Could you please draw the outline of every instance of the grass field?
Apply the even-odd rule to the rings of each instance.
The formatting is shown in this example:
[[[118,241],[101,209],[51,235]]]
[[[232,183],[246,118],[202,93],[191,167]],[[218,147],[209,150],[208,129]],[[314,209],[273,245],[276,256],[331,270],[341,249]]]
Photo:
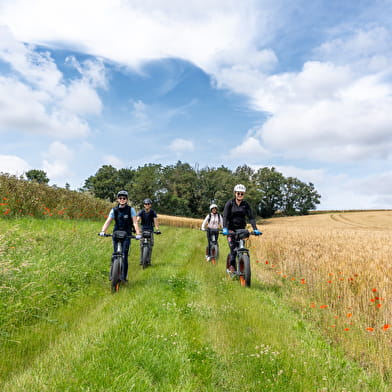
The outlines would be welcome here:
[[[255,272],[266,274],[266,281],[253,280],[251,288],[241,288],[238,282],[227,280],[223,260],[216,267],[204,261],[205,234],[196,229],[161,226],[163,235],[156,238],[152,268],[143,271],[138,265],[138,244],[132,243],[129,283],[117,294],[110,294],[108,276],[111,240],[96,236],[102,222],[24,219],[3,220],[0,230],[2,240],[0,282],[1,310],[0,391],[234,391],[366,391],[390,391],[390,382],[371,367],[365,369],[360,362],[350,359],[339,345],[334,345],[310,317],[306,317],[288,300],[291,289],[280,282],[271,283],[275,271],[269,271],[256,262],[255,243],[251,247]],[[265,233],[260,245],[272,237],[273,224],[265,224]],[[221,236],[221,247],[223,254],[228,250]]]

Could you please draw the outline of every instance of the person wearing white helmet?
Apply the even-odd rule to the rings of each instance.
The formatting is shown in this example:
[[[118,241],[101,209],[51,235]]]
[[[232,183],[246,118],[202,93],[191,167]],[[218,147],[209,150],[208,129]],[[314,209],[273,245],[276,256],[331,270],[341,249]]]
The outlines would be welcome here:
[[[212,203],[209,207],[210,212],[205,218],[201,226],[201,230],[206,230],[206,228],[211,229],[219,229],[223,227],[223,220],[222,215],[218,213],[218,206],[214,203]],[[211,238],[211,232],[208,230],[206,231],[207,235],[207,242],[208,244],[206,258],[208,262],[209,259]],[[219,232],[218,232],[214,235],[216,236],[216,240],[218,240]]]
[[[126,231],[129,237],[132,233],[133,226],[136,232],[136,238],[140,240],[141,235],[134,208],[128,205],[128,191],[122,190],[117,193],[117,206],[112,208],[101,230],[100,235],[104,236],[106,231],[113,220],[115,221],[114,231],[119,230]],[[120,278],[124,281],[127,281],[128,263],[128,256],[130,245],[130,238],[126,238],[123,244],[123,255],[124,267],[123,276]],[[118,239],[113,238],[113,245],[114,251],[116,251]]]
[[[246,187],[242,184],[237,184],[234,188],[234,198],[229,200],[225,205],[223,215],[223,227],[222,234],[228,236],[228,242],[230,249],[230,264],[228,267],[231,272],[236,271],[236,245],[231,236],[228,235],[229,233],[239,229],[246,229],[246,219],[248,219],[256,236],[261,234],[256,225],[256,222],[249,204],[244,198],[246,190]]]

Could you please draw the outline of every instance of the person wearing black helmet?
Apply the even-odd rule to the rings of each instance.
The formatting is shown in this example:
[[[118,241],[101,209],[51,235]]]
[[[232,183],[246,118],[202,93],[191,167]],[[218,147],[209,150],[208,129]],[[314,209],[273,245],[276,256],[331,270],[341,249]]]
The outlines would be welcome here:
[[[112,208],[101,230],[100,235],[103,236],[113,220],[115,221],[114,231],[119,230],[126,231],[129,237],[132,233],[133,226],[136,232],[136,239],[140,239],[141,235],[134,208],[128,205],[128,191],[122,190],[117,193],[117,206]],[[128,263],[128,256],[130,245],[130,238],[126,238],[123,244],[123,257],[124,267],[123,276],[120,278],[124,281],[127,281]],[[113,242],[114,252],[117,248],[117,240],[113,237]]]
[[[137,222],[141,223],[142,231],[149,231],[151,234],[151,238],[150,236],[151,241],[150,243],[151,249],[150,256],[152,252],[152,248],[154,245],[154,228],[156,233],[156,234],[160,234],[159,227],[158,218],[156,212],[152,208],[152,201],[149,197],[143,200],[143,208],[137,215]],[[140,242],[141,252],[144,243]],[[151,265],[151,261],[147,264]],[[141,260],[139,264],[142,264]],[[142,257],[142,251],[141,254]]]
[[[246,219],[248,219],[253,229],[254,234],[259,235],[263,234],[258,229],[249,203],[244,199],[246,188],[243,184],[237,184],[234,188],[234,198],[229,200],[225,205],[223,215],[223,227],[222,234],[228,236],[228,243],[230,250],[230,263],[228,266],[228,270],[233,273],[236,269],[236,244],[229,235],[229,233],[239,229],[246,229]]]
[[[206,228],[211,229],[219,229],[223,227],[223,220],[222,215],[218,213],[218,208],[217,204],[213,203],[209,206],[210,213],[205,217],[205,218],[201,226],[201,230],[205,231],[207,229]],[[211,231],[207,230],[207,241],[208,245],[207,249],[206,260],[209,261],[210,259],[209,254],[210,256]],[[219,234],[219,230],[215,235],[217,241]]]

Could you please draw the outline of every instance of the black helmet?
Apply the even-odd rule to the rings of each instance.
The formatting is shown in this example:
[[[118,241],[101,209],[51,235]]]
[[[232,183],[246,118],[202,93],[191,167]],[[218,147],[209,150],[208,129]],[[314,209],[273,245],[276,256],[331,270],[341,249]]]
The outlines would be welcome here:
[[[117,197],[117,198],[121,196],[125,196],[128,200],[128,192],[124,190],[122,190],[118,192]]]
[[[143,200],[143,204],[152,204],[152,200],[149,198],[147,198]]]

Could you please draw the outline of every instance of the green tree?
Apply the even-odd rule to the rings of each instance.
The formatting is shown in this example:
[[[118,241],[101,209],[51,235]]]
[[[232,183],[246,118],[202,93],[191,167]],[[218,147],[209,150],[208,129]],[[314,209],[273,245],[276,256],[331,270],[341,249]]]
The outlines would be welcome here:
[[[134,178],[132,192],[132,197],[135,202],[136,206],[142,206],[142,203],[145,198],[150,198],[153,203],[153,208],[158,210],[161,202],[160,198],[162,191],[162,165],[158,164],[148,164],[137,168],[134,174]]]
[[[298,214],[305,215],[309,213],[309,210],[312,210],[316,208],[316,204],[319,204],[321,196],[317,192],[314,187],[312,183],[307,184],[297,179],[298,178],[288,177],[285,181],[284,185],[283,196],[283,212],[287,215],[296,215]]]
[[[267,218],[273,216],[275,212],[282,208],[283,198],[283,188],[285,181],[284,176],[273,167],[271,168],[265,167],[258,170],[253,176],[253,182],[258,194],[259,203],[258,204],[258,214],[264,218]]]
[[[222,212],[225,204],[233,195],[232,191],[234,182],[232,173],[227,167],[222,166],[218,168],[205,168],[199,171],[198,178],[199,185],[197,190],[200,195],[200,200],[198,208],[198,216],[206,215],[208,211],[209,205],[213,202],[217,204],[220,212]]]
[[[83,189],[89,191],[99,198],[114,201],[116,197],[118,190],[123,189],[123,184],[120,180],[120,177],[117,169],[110,165],[103,165],[97,172],[94,176],[90,176],[85,182]]]
[[[48,177],[47,178],[47,174],[45,171],[36,169],[31,169],[33,170],[30,170],[25,173],[26,177],[29,181],[33,181],[38,183],[41,184],[48,184],[49,180],[50,181]]]
[[[189,164],[179,161],[174,165],[163,167],[162,178],[162,189],[161,202],[160,206],[166,211],[172,211],[169,213],[179,216],[197,216],[197,208],[199,201],[199,193],[197,192],[198,180],[196,172]]]

